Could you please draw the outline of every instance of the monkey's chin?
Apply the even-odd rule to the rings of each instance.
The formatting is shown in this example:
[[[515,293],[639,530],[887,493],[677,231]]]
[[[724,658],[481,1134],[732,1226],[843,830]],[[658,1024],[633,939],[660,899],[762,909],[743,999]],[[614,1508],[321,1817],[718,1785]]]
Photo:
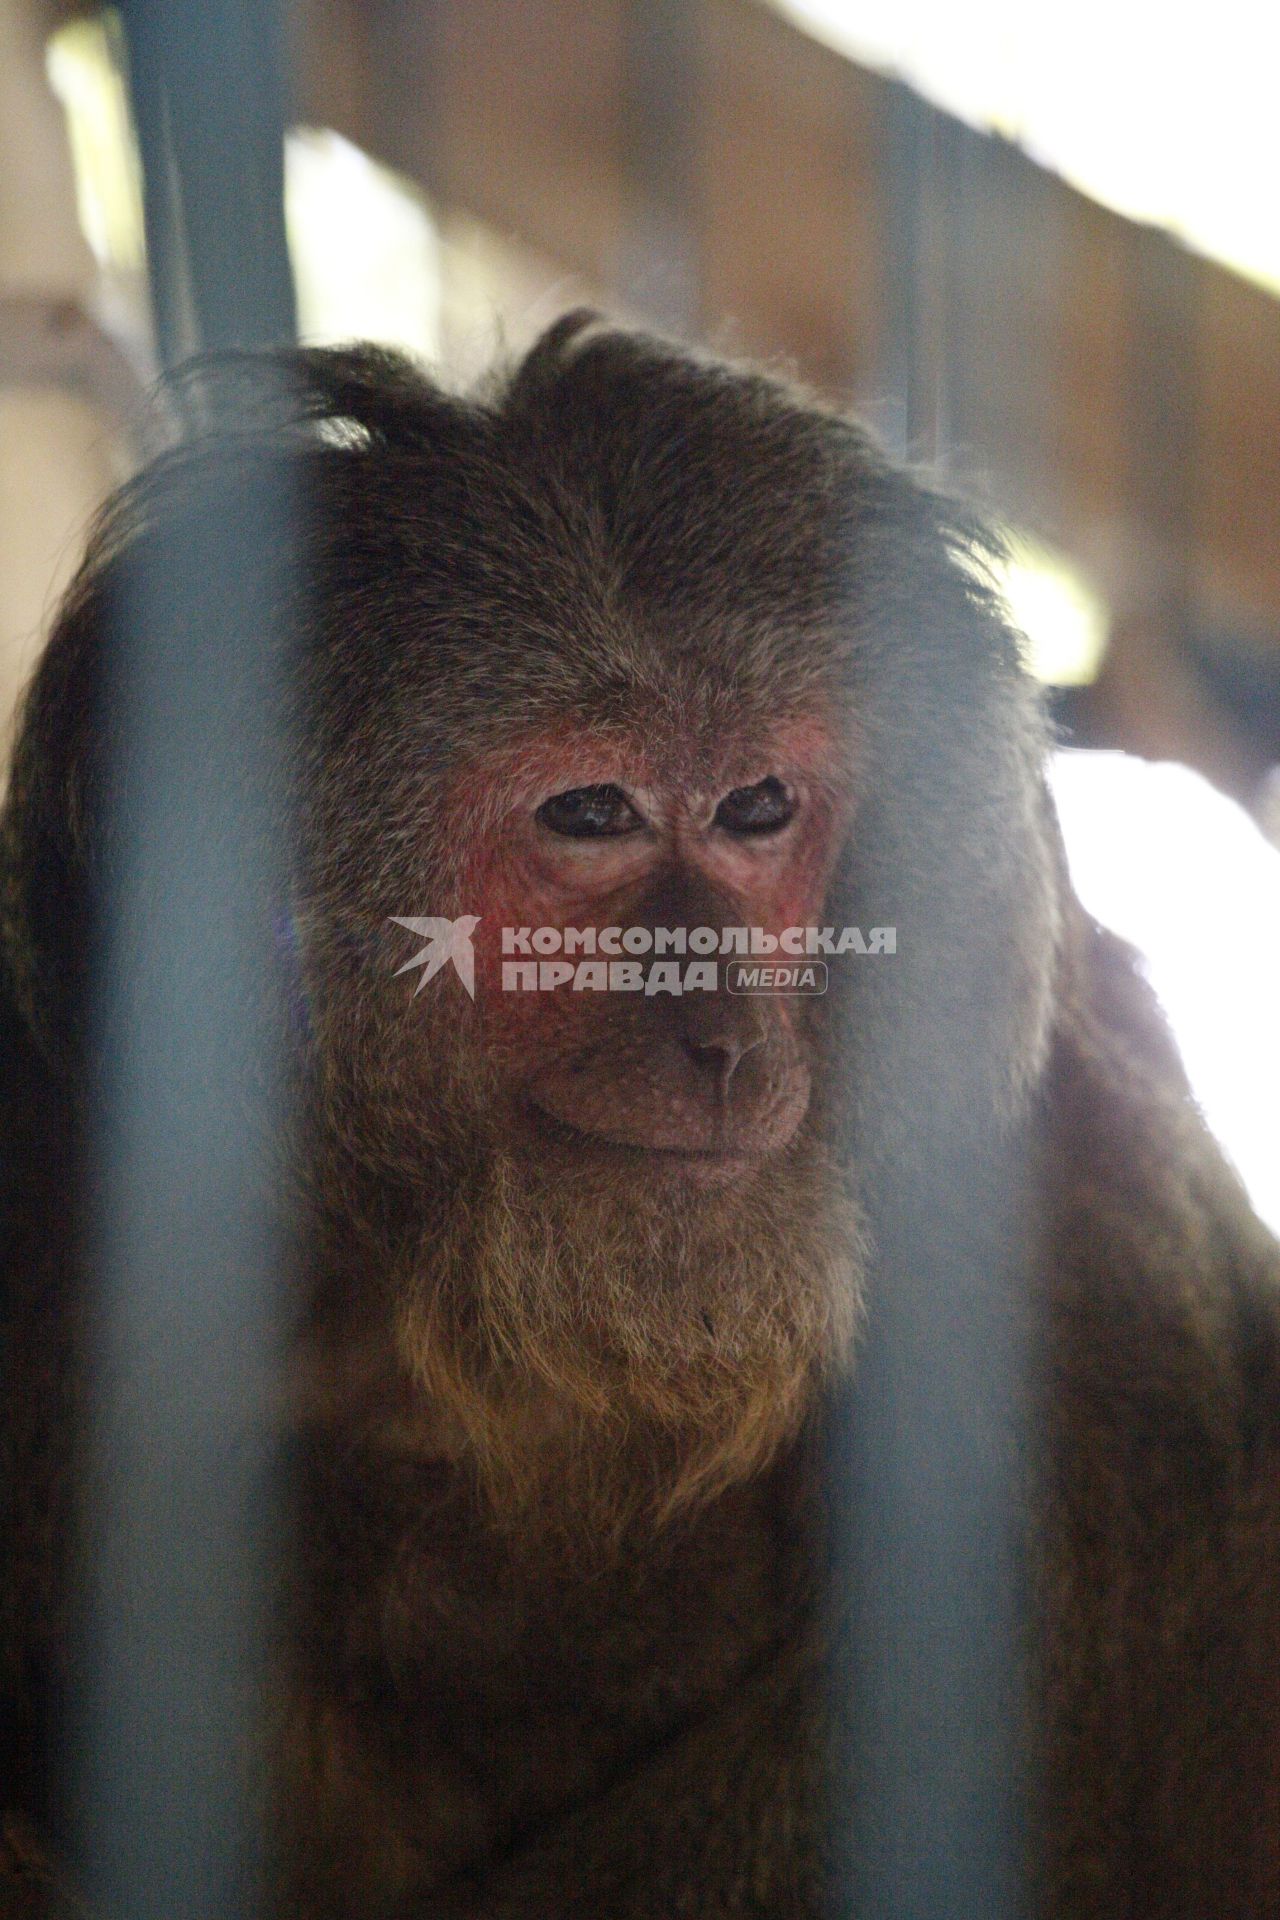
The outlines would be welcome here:
[[[579,1523],[610,1529],[630,1516],[669,1516],[761,1471],[799,1427],[826,1379],[849,1361],[860,1313],[865,1256],[860,1214],[843,1168],[811,1142],[797,1140],[790,1151],[731,1175],[719,1155],[709,1168],[669,1163],[667,1178],[653,1177],[661,1156],[632,1145],[565,1161],[502,1147],[451,1188],[400,1292],[397,1334],[401,1358],[435,1412],[448,1420],[498,1519],[562,1505]]]

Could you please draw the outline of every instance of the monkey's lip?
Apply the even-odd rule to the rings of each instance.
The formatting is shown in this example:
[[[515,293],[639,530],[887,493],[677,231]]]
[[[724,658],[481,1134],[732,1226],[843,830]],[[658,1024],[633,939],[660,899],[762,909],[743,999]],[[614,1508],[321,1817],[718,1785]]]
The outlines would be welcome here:
[[[699,1185],[714,1185],[727,1184],[747,1176],[757,1170],[764,1156],[749,1157],[740,1152],[638,1147],[632,1150],[642,1157],[646,1166],[656,1164]]]
[[[590,1157],[639,1170],[667,1172],[706,1185],[723,1184],[756,1171],[765,1157],[765,1153],[748,1153],[737,1143],[720,1147],[689,1148],[645,1143],[575,1126],[529,1098],[526,1108],[538,1145],[569,1152],[577,1161]]]

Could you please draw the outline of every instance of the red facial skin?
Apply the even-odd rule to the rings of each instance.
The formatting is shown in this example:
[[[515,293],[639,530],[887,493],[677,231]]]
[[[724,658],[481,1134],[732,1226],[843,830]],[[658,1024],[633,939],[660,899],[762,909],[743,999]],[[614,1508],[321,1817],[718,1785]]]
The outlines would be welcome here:
[[[481,915],[475,934],[476,1004],[483,1046],[513,1092],[513,1122],[543,1151],[568,1130],[574,1151],[618,1149],[706,1178],[732,1177],[792,1138],[808,1104],[808,1070],[796,1037],[797,1003],[785,998],[747,1004],[723,988],[725,955],[718,955],[720,988],[678,1000],[590,991],[503,991],[503,928],[745,927],[772,932],[822,923],[822,905],[850,811],[848,783],[831,779],[842,758],[824,721],[812,718],[781,724],[769,737],[662,755],[583,730],[529,739],[476,771],[459,803],[458,834],[474,836],[459,883],[458,908]],[[574,789],[600,786],[619,788],[639,820],[623,835],[580,839],[558,834],[536,817],[543,802]],[[730,791],[754,786],[772,775],[794,796],[792,818],[778,831],[742,835],[716,823],[717,808]],[[687,1058],[720,1063],[739,1047],[752,1056],[749,1072],[729,1067],[713,1103]],[[580,1098],[565,1081],[576,1072],[586,1093]],[[607,1107],[598,1089],[603,1078],[612,1085]],[[682,971],[698,955],[672,957]]]

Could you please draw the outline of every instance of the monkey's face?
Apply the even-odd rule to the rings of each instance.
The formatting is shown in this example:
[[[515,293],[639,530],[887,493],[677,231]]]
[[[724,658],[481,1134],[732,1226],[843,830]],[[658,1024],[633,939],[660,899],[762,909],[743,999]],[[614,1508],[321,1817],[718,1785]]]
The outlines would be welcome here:
[[[491,769],[502,812],[466,862],[477,902],[477,1041],[496,1073],[501,1127],[513,1154],[597,1172],[618,1187],[661,1183],[676,1206],[691,1188],[751,1181],[792,1144],[809,1108],[813,1067],[803,999],[752,990],[743,957],[754,946],[786,959],[779,936],[819,920],[844,810],[828,779],[835,753],[826,727],[793,725],[752,742],[606,742],[578,729],[526,743],[514,763]]]

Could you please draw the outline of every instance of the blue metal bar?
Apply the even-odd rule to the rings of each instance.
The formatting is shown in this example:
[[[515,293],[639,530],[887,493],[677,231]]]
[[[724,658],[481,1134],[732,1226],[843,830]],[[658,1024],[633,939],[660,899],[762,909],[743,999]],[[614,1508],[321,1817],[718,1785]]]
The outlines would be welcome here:
[[[98,1292],[89,1502],[90,1598],[73,1775],[80,1847],[93,1910],[134,1920],[231,1920],[260,1911],[259,1728],[274,1542],[269,1411],[285,1228],[274,1197],[272,1155],[282,1125],[282,1070],[271,998],[273,909],[285,889],[281,613],[292,579],[293,502],[283,462],[246,451],[233,470],[192,481],[180,507],[163,511],[125,557],[106,659],[108,870],[101,903],[91,1152],[98,1196],[89,1230]],[[289,337],[293,316],[280,206],[283,93],[272,9],[253,0],[138,0],[125,9],[128,58],[147,182],[148,233],[163,345],[259,345]]]
[[[913,1117],[910,1133],[877,1139],[874,1112],[859,1148],[876,1252],[865,1333],[843,1421],[835,1427],[833,1469],[839,1516],[837,1552],[851,1610],[838,1676],[852,1726],[846,1792],[832,1809],[833,1840],[842,1869],[832,1920],[1012,1920],[1026,1912],[1029,1795],[1023,1665],[1027,1566],[1022,1528],[1035,1466],[1025,1399],[1033,1337],[1026,1289],[1035,1258],[1035,1197],[1029,1186],[1029,1147],[1021,1129],[949,1109],[937,1096],[947,1062],[920,1059],[917,1036],[886,1024],[858,1068],[863,1087],[892,1089],[892,1107]],[[953,251],[971,214],[975,138],[896,82],[885,91],[886,284],[880,393],[889,399],[882,425],[895,453],[944,465],[950,418],[968,370],[958,329]],[[910,907],[910,862],[902,861],[903,920],[930,924],[926,902]],[[932,694],[945,712],[949,688],[941,683]]]

